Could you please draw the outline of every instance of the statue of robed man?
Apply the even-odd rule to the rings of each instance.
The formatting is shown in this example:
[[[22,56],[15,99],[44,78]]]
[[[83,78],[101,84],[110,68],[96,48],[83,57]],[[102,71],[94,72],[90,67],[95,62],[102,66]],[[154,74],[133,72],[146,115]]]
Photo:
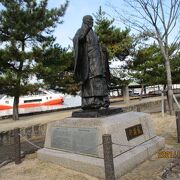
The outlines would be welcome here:
[[[82,109],[86,110],[93,109],[98,109],[102,107],[107,108],[109,107],[108,88],[107,83],[110,77],[108,61],[108,56],[107,51],[105,47],[100,47],[99,40],[92,28],[93,26],[93,20],[92,16],[88,15],[87,15],[83,17],[83,20],[81,28],[77,31],[73,39],[74,49],[75,62],[74,71],[76,79],[82,84],[81,94],[82,96]]]

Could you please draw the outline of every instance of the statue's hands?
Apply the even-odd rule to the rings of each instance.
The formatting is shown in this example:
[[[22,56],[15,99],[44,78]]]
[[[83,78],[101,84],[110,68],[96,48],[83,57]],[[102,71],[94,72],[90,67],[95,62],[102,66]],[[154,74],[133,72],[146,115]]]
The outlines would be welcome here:
[[[87,25],[89,24],[83,24],[83,25],[80,32],[79,40],[82,42],[86,40],[86,36],[90,30],[91,28],[91,27]]]
[[[86,36],[90,30],[91,28],[91,27],[87,25],[89,24],[84,24],[84,36]]]

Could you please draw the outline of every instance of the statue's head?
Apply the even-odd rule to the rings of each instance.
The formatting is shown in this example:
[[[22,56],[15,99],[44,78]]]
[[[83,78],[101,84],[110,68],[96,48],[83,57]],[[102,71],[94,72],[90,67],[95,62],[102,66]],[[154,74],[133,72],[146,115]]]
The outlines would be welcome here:
[[[89,27],[93,27],[93,19],[91,15],[87,15],[83,17],[83,23],[88,25]]]

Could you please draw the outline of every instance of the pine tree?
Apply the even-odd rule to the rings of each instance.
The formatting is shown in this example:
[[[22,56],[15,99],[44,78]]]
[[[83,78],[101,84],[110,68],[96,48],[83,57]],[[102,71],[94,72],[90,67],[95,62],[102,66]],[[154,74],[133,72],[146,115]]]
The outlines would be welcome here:
[[[179,22],[180,14],[180,0],[170,0],[172,1],[164,0],[127,0],[123,0],[126,6],[126,12],[121,9],[119,12],[116,7],[112,7],[118,15],[120,21],[131,27],[142,34],[147,37],[153,38],[155,40],[159,47],[164,60],[166,71],[167,84],[168,102],[170,115],[173,115],[173,99],[172,82],[171,65],[170,67],[171,56],[168,47],[173,46],[177,44],[180,45],[179,41],[180,37],[179,29],[180,25],[180,20]]]
[[[40,49],[40,53],[37,50],[36,55],[36,62],[39,64],[36,68],[38,69],[37,74],[38,79],[43,79],[44,84],[50,89],[53,89],[60,92],[65,93],[71,94],[75,95],[78,90],[79,92],[79,87],[77,83],[76,83],[74,79],[73,68],[74,67],[73,63],[74,61],[73,52],[68,50],[68,48],[62,48],[59,44],[52,45],[46,49],[42,52],[41,51],[43,49]],[[38,63],[38,62],[42,62],[40,63]]]
[[[141,84],[148,85],[152,85],[163,84],[165,88],[167,83],[166,78],[164,59],[161,53],[160,49],[157,44],[154,43],[146,47],[142,47],[138,49],[129,63],[126,68],[128,68],[131,72],[132,77],[139,83]],[[173,83],[178,83],[179,81],[180,68],[179,67],[180,63],[179,58],[179,54],[177,54],[172,57],[170,62],[171,64],[172,71],[173,77]],[[172,50],[172,47],[168,48]]]
[[[36,49],[41,48],[48,46],[53,43],[55,39],[52,34],[58,23],[62,23],[61,17],[63,17],[65,13],[66,9],[68,5],[68,0],[62,5],[58,8],[54,8],[50,9],[47,8],[48,0],[40,0],[42,1],[34,0],[1,0],[0,3],[2,7],[0,14],[0,39],[1,43],[0,56],[0,82],[1,92],[14,97],[13,112],[13,119],[18,121],[19,117],[18,108],[19,101],[19,97],[35,87],[33,84],[29,84],[29,77],[35,73],[34,68],[36,65],[34,61],[36,53]]]
[[[138,83],[147,85],[164,84],[165,84],[165,74],[164,72],[165,68],[163,63],[163,59],[160,53],[160,51],[158,47],[155,44],[148,47],[143,48],[138,50],[133,59],[132,58],[133,62],[129,64],[129,68],[134,72],[132,74]],[[152,77],[153,75],[153,79]]]
[[[109,55],[109,61],[115,60],[118,61],[123,61],[125,62],[128,55],[130,55],[130,52],[133,46],[133,38],[130,34],[130,29],[126,28],[124,29],[126,30],[122,30],[113,25],[114,21],[114,19],[110,19],[106,17],[106,12],[101,9],[101,7],[100,6],[98,11],[95,15],[94,13],[95,21],[95,31],[99,37],[100,44],[105,47],[107,48]],[[111,84],[112,86],[119,85],[124,85],[129,83],[129,77],[128,79],[126,70],[122,67],[118,69],[112,69],[111,72]]]
[[[114,21],[114,19],[108,19],[106,16],[106,12],[101,9],[101,7],[99,7],[98,13],[94,14],[95,20],[95,31],[99,37],[100,42],[103,46],[107,47],[111,60],[113,58],[115,58],[119,60],[125,60],[125,59],[129,54],[132,47],[133,38],[130,35],[130,29],[126,28],[125,30],[121,30],[121,29],[116,27],[113,25]]]

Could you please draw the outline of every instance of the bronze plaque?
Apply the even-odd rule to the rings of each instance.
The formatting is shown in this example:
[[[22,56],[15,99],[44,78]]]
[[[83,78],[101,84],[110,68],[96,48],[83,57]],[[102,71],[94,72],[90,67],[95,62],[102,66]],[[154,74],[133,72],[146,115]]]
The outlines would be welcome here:
[[[141,124],[137,124],[137,125],[132,126],[125,129],[128,142],[129,140],[130,142],[130,140],[135,138],[143,134],[142,125]]]

